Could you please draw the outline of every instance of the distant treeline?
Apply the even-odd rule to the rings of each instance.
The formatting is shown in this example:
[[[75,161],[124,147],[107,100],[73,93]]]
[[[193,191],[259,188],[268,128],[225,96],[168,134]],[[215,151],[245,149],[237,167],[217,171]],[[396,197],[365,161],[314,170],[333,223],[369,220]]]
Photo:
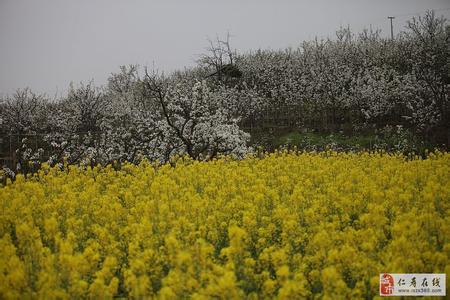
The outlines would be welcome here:
[[[422,139],[437,145],[450,145],[450,27],[448,21],[430,11],[423,16],[411,19],[407,24],[406,29],[393,39],[382,38],[379,31],[366,30],[356,35],[346,28],[338,30],[334,39],[316,40],[302,43],[298,48],[277,51],[263,50],[247,53],[238,53],[231,48],[229,39],[210,41],[209,51],[199,59],[196,67],[167,75],[134,66],[123,66],[118,73],[112,73],[106,86],[96,87],[90,82],[71,86],[67,95],[55,101],[34,93],[26,88],[0,100],[0,130],[3,154],[10,150],[11,135],[20,136],[34,133],[40,137],[38,149],[25,140],[14,144],[14,168],[24,170],[45,160],[51,164],[70,163],[105,164],[124,160],[136,162],[144,159],[167,161],[175,154],[186,154],[196,159],[210,159],[220,154],[243,155],[249,150],[249,130],[281,125],[288,131],[310,130],[329,133],[360,134],[398,125]]]

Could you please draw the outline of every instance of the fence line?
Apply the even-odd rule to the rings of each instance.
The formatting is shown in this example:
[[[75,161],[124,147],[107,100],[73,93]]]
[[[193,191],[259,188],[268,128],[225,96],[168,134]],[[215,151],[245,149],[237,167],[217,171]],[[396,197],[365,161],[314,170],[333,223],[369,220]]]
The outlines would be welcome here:
[[[52,146],[44,139],[48,136],[54,135],[54,133],[0,133],[0,167],[5,165],[10,168],[14,169],[19,161],[16,152],[22,145],[22,139],[27,138],[27,146],[35,151],[41,148],[44,150],[43,157],[48,159],[52,153],[50,153]],[[285,119],[267,118],[262,121],[250,120],[246,122],[240,122],[239,127],[244,131],[253,135],[258,136],[265,133],[268,134],[272,134],[275,132],[284,132],[298,129],[296,125],[291,119],[287,118]],[[76,132],[70,135],[82,137],[88,135],[96,137],[106,133],[105,131],[89,131],[87,132]],[[66,133],[62,135],[68,135]]]
[[[40,148],[44,149],[44,153],[43,157],[48,159],[50,155],[49,151],[51,146],[45,141],[45,137],[51,135],[51,133],[0,133],[0,167],[5,166],[11,169],[15,169],[19,160],[15,151],[22,146],[22,142],[24,138],[28,139],[27,143],[28,148],[32,148],[35,152]],[[99,135],[105,132],[101,132],[96,131],[92,132],[82,132],[74,133],[74,135],[83,136],[90,134],[91,135]]]
[[[52,135],[51,133],[0,133],[0,166],[6,166],[14,170],[19,160],[16,154],[16,150],[22,146],[22,140],[26,137],[28,139],[27,143],[28,148],[31,148],[36,151],[41,147],[44,151],[43,157],[49,158],[51,154],[50,152],[51,146],[48,142],[44,140],[47,136]],[[290,125],[284,124],[276,126],[272,123],[268,124],[261,124],[257,125],[253,122],[249,122],[245,124],[240,123],[240,128],[246,132],[251,133],[249,134],[258,133],[264,131],[270,131],[291,128],[293,127]],[[77,132],[72,134],[82,137],[87,135],[98,136],[107,132],[102,131],[90,131],[86,132]]]

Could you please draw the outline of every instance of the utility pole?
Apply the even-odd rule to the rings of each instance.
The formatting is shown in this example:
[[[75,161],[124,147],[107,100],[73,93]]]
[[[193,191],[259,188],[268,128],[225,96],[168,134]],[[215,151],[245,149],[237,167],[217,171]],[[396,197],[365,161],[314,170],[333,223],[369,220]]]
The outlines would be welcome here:
[[[393,31],[393,19],[396,17],[392,16],[388,16],[388,19],[390,19],[391,31],[391,40],[395,39],[394,38]]]

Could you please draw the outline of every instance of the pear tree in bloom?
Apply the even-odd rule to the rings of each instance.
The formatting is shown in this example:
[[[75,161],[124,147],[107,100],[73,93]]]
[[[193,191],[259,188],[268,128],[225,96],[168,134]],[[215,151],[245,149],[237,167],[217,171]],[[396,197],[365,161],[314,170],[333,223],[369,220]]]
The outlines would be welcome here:
[[[167,157],[176,154],[186,154],[195,159],[211,159],[220,154],[229,154],[241,156],[247,151],[247,142],[250,136],[238,127],[239,118],[233,116],[231,112],[221,104],[225,101],[223,94],[212,91],[205,80],[201,81],[197,80],[178,78],[174,83],[157,74],[150,74],[146,71],[145,84],[159,104],[159,119],[158,124],[165,142]]]
[[[0,114],[2,131],[9,134],[28,134],[41,132],[47,128],[40,126],[45,125],[46,113],[45,107],[47,99],[42,95],[37,94],[32,92],[28,87],[24,89],[18,89],[12,96],[8,96],[2,100]]]
[[[429,134],[433,128],[440,128],[447,132],[447,139],[449,144],[450,142],[450,66],[449,56],[450,50],[450,26],[445,18],[441,17],[437,17],[433,11],[429,11],[423,16],[415,17],[408,21],[407,30],[402,37],[402,41],[399,46],[403,53],[408,53],[408,58],[405,64],[408,69],[407,80],[407,92],[413,96],[408,98],[406,102],[408,110],[408,117],[417,128],[421,130],[426,134]]]
[[[50,112],[47,122],[50,128],[49,132],[45,137],[46,142],[50,145],[49,151],[51,154],[48,161],[51,165],[60,164],[64,162],[71,164],[78,163],[95,152],[100,131],[100,126],[107,112],[108,101],[103,90],[94,86],[92,81],[86,84],[81,83],[79,86],[70,85],[69,91],[67,97],[48,107]]]

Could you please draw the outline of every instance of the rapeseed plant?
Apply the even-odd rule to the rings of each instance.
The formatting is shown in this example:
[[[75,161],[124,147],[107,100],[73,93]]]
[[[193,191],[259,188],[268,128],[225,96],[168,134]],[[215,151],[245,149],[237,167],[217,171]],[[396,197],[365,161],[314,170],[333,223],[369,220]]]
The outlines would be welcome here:
[[[89,168],[67,166],[63,169],[44,167],[35,175],[26,179],[18,175],[16,181],[0,188],[0,299],[42,298],[47,299],[110,299],[114,297],[173,299],[191,297],[195,299],[271,298],[288,299],[320,298],[329,299],[365,299],[378,295],[378,273],[450,273],[450,154],[436,152],[423,159],[417,157],[409,159],[399,154],[373,153],[337,153],[330,151],[315,153],[291,153],[284,151],[237,161],[224,157],[207,162],[179,158],[171,164],[160,165],[144,161],[139,165],[125,164],[119,169],[110,166]]]

